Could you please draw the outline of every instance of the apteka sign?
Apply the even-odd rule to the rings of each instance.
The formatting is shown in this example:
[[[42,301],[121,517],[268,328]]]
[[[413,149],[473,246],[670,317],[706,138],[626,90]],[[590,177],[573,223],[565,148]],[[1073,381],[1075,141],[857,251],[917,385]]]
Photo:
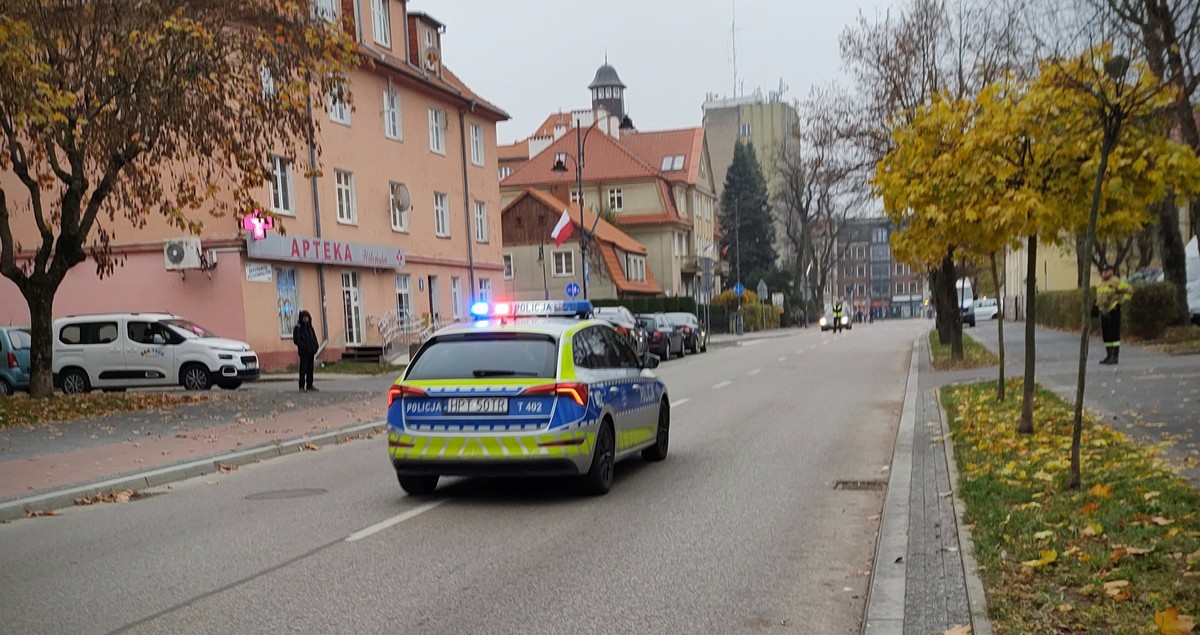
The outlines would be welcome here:
[[[372,245],[311,237],[268,235],[262,239],[247,238],[247,252],[249,257],[255,259],[285,261],[318,264],[330,264],[381,269],[399,269],[405,266],[405,250],[396,247]]]

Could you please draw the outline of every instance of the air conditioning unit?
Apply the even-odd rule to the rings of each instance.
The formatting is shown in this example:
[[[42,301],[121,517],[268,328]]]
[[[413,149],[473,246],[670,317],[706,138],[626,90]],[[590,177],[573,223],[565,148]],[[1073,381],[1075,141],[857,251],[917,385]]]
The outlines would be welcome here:
[[[164,241],[163,245],[165,266],[166,270],[176,270],[199,269],[201,265],[201,238],[177,238]]]

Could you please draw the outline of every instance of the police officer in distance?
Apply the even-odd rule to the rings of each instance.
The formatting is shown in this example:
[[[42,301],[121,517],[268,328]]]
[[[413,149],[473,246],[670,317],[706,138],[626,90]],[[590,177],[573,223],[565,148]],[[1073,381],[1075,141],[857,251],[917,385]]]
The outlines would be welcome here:
[[[1104,365],[1116,365],[1119,361],[1121,326],[1121,306],[1132,298],[1131,285],[1115,276],[1115,268],[1110,264],[1105,263],[1100,267],[1101,281],[1096,290],[1094,314],[1098,313],[1101,321],[1101,329],[1106,351],[1106,357],[1100,363]]]

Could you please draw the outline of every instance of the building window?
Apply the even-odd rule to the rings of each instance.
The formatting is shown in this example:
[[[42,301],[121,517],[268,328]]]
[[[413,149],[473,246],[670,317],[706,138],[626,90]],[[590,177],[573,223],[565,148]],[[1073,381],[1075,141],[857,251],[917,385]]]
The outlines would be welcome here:
[[[470,127],[471,159],[473,164],[479,166],[484,166],[484,142],[483,125],[476,123],[472,123]]]
[[[507,166],[499,168],[498,174],[499,178],[501,180],[512,174],[512,168]]]
[[[489,243],[488,220],[486,206],[485,202],[475,201],[474,208],[475,232],[475,239],[477,243]]]
[[[849,297],[854,295],[854,285],[848,283],[845,287],[845,296]]]
[[[277,298],[277,311],[280,337],[285,339],[291,338],[298,316],[299,309],[298,276],[296,269],[291,267],[274,267]]]
[[[586,201],[581,191],[577,189],[572,189],[570,192],[570,202],[574,204],[574,203],[578,203],[582,200],[584,205],[586,206]]]
[[[276,213],[287,215],[295,215],[295,210],[293,204],[292,177],[292,162],[285,158],[277,156],[270,156],[271,173],[270,190],[271,210]]]
[[[608,191],[608,202],[610,210],[614,212],[619,212],[623,211],[623,193],[621,188],[610,188]]]
[[[463,316],[463,307],[461,281],[460,277],[454,276],[451,281],[452,291],[452,312],[453,316],[456,321],[461,320]]]
[[[337,218],[340,223],[357,224],[357,214],[354,181],[353,173],[341,170],[335,170],[335,185],[337,204]]]
[[[572,277],[575,275],[573,253],[572,251],[554,251],[552,254],[553,268],[553,277]]]
[[[397,274],[396,279],[396,288],[397,310],[401,316],[401,320],[407,320],[412,318],[412,311],[411,278],[411,274]]]
[[[333,87],[328,97],[328,108],[331,121],[341,124],[347,125],[351,125],[351,112],[350,107],[346,99],[346,93],[349,91],[347,83],[344,78]]]
[[[904,294],[905,287],[904,283],[895,283],[895,291],[896,295],[900,295]]]
[[[491,280],[487,278],[480,278],[478,282],[479,289],[478,298],[479,301],[487,302],[491,300],[492,292]]]
[[[448,195],[443,193],[434,193],[434,200],[435,226],[435,234],[439,237],[450,237],[450,225],[449,202]]]
[[[360,280],[360,274],[356,271],[344,271],[341,275],[342,283],[344,318],[344,340],[347,345],[357,346],[362,344],[364,331],[362,302]]]
[[[313,10],[314,16],[331,22],[335,21],[337,15],[335,7],[335,0],[313,0]]]
[[[626,276],[630,281],[637,282],[646,282],[645,257],[626,254]]]
[[[871,264],[871,280],[888,280],[890,275],[890,267],[886,264]]]
[[[409,233],[409,209],[398,210],[395,201],[394,191],[400,184],[393,182],[389,182],[389,207],[391,222],[391,230],[399,232]]]
[[[385,90],[383,94],[384,104],[384,109],[383,113],[385,126],[385,136],[390,139],[397,140],[403,140],[402,121],[402,116],[399,93],[394,87],[389,85]]]
[[[857,268],[857,276],[860,277],[865,277],[866,275],[866,270],[865,265],[859,265]]]
[[[445,146],[445,138],[446,114],[444,110],[429,108],[429,126],[430,148],[433,152],[444,155],[446,153]]]
[[[866,248],[864,245],[860,245],[855,248],[855,254],[857,259],[866,259]]]
[[[866,294],[866,287],[864,284],[861,284],[857,285],[857,294],[860,296],[865,296]]]
[[[374,37],[375,42],[385,47],[390,47],[391,41],[390,33],[389,0],[371,0],[372,22]]]
[[[918,283],[912,282],[910,285],[910,294],[916,295],[920,293]]]
[[[751,135],[752,128],[750,123],[742,123],[739,127],[739,136],[743,137],[747,137]]]
[[[895,275],[900,276],[904,275],[904,265],[897,263],[895,266]]]
[[[888,233],[886,228],[880,228],[872,229],[872,242],[877,244],[888,243]]]

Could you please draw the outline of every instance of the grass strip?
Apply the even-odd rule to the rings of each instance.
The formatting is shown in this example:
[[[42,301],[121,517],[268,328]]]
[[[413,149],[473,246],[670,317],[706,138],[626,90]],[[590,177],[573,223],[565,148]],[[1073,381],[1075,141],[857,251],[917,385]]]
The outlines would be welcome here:
[[[960,474],[959,491],[966,505],[965,521],[970,524],[995,629],[999,634],[1056,633],[1187,633],[1187,616],[1200,614],[1200,493],[1168,469],[1159,446],[1145,447],[1093,418],[1085,422],[1081,452],[1084,486],[1079,490],[1067,489],[1072,408],[1057,396],[1040,388],[1035,399],[1035,434],[1017,435],[1021,404],[1021,379],[1011,381],[1006,402],[997,403],[995,381],[942,389]]]
[[[929,333],[929,341],[933,368],[939,371],[975,369],[998,365],[998,357],[988,349],[979,343],[964,332],[963,337],[964,360],[951,360],[951,348],[949,344],[944,345],[940,343],[936,329]]]
[[[57,394],[47,399],[33,399],[23,392],[0,400],[0,428],[23,426],[29,426],[103,416],[118,413],[150,410],[197,402],[209,398],[203,395],[184,395],[162,392],[111,393],[94,392],[81,395],[67,395]]]

